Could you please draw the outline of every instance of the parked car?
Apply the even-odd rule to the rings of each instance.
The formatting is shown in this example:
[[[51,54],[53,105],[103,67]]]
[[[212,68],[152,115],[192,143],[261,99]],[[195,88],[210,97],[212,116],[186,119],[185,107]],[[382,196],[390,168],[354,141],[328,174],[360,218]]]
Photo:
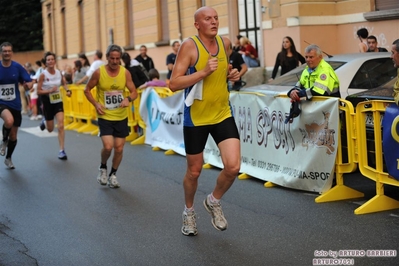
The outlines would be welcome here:
[[[380,87],[364,91],[347,96],[346,100],[350,101],[355,108],[358,104],[358,103],[366,101],[375,100],[393,101],[393,86],[396,81],[396,78],[392,79],[392,80]],[[374,128],[374,120],[371,112],[366,112],[365,124],[366,126],[366,137],[367,155],[368,161],[370,166],[375,167],[375,157]],[[381,133],[383,129],[382,122],[384,115],[382,112],[380,116],[381,118],[380,124],[381,128]],[[384,171],[386,171],[385,161],[384,163]],[[367,108],[367,104],[365,107]]]
[[[396,81],[396,75],[393,79],[379,87],[364,91],[353,94],[347,96],[346,99],[352,103],[355,108],[359,102],[361,102],[371,100],[385,100],[392,101],[394,100],[393,95],[393,87]]]
[[[345,99],[349,95],[357,93],[382,86],[388,83],[396,77],[397,73],[391,58],[390,59],[391,53],[387,52],[381,52],[377,53],[367,53],[341,54],[324,58],[334,69],[340,81],[340,86],[341,98]],[[293,88],[299,79],[306,65],[307,64],[300,66],[284,75],[279,77],[268,83],[252,87],[241,89],[244,91],[259,91],[271,93],[279,93],[286,92]]]

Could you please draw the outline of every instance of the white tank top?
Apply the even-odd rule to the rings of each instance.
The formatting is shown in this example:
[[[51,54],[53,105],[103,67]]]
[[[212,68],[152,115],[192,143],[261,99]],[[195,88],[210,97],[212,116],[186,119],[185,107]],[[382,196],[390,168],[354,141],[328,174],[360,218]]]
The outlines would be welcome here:
[[[60,88],[62,76],[59,70],[55,69],[55,74],[51,74],[46,70],[45,69],[42,73],[44,74],[44,78],[42,86],[43,91],[44,90],[49,90],[53,88],[54,86],[58,87],[57,91],[59,91],[59,86]]]

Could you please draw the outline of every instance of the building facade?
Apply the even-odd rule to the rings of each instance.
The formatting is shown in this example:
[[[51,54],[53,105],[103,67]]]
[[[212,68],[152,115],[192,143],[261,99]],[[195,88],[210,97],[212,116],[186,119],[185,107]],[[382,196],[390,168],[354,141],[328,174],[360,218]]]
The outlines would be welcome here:
[[[392,42],[399,38],[399,0],[394,0],[42,0],[44,51],[54,51],[58,57],[58,67],[61,68],[67,64],[72,65],[78,54],[84,52],[90,60],[97,48],[104,52],[109,44],[114,43],[121,46],[134,57],[138,54],[140,45],[147,45],[148,55],[153,58],[156,68],[161,72],[166,71],[166,56],[172,51],[170,45],[175,40],[183,41],[196,33],[193,16],[196,9],[202,6],[211,6],[217,10],[220,22],[219,34],[230,37],[233,42],[238,34],[247,36],[258,49],[262,66],[269,68],[273,66],[277,54],[281,49],[283,36],[293,37],[297,50],[303,54],[305,47],[310,43],[318,44],[327,54],[349,53],[358,52],[358,39],[355,32],[360,28],[368,28],[370,35],[376,35],[380,46],[390,49]]]

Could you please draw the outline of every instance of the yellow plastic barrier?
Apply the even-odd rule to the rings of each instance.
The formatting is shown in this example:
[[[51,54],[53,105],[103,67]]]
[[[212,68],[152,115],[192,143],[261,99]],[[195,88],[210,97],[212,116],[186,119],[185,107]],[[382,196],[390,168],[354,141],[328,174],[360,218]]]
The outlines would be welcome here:
[[[128,108],[128,126],[130,129],[130,134],[126,137],[126,141],[130,141],[130,142],[138,138],[138,121],[135,117],[139,114],[138,109],[135,108],[135,103],[138,103],[138,107],[140,102],[140,98],[139,96],[131,103],[130,104]],[[124,97],[126,97],[130,94],[128,90],[126,89],[124,93]]]
[[[140,105],[142,90],[140,89],[137,90],[138,95],[136,99],[133,101],[132,106],[132,115],[135,122],[135,126],[141,128],[143,131],[141,136],[139,136],[135,139],[130,142],[131,145],[135,145],[144,144],[145,138],[145,130],[146,126],[140,115],[139,108],[140,110]]]
[[[356,132],[357,130],[355,120],[355,114],[353,106],[349,101],[343,100],[341,98],[339,107],[340,113],[340,121],[341,129],[338,135],[338,146],[335,167],[335,171],[336,185],[332,188],[315,199],[316,203],[328,202],[342,200],[364,197],[364,193],[355,190],[345,185],[343,176],[344,174],[353,172],[357,167],[357,159]],[[343,161],[343,156],[344,148],[343,141],[345,141],[347,161]],[[342,135],[343,131],[346,135],[344,140]]]
[[[91,103],[87,99],[84,94],[84,85],[78,86],[72,84],[68,86],[72,93],[71,98],[63,97],[64,101],[64,108],[65,118],[69,121],[66,127],[69,130],[75,130],[80,133],[89,133],[92,135],[97,135],[99,131],[98,126],[92,123],[97,120],[97,114],[95,109]],[[128,116],[128,125],[130,128],[130,133],[126,140],[129,141],[133,141],[138,138],[137,126],[145,127],[144,122],[140,122],[139,110],[140,98],[139,96],[129,107]],[[91,92],[94,98],[96,98],[96,88],[92,88]],[[127,97],[129,93],[127,89],[124,96]]]
[[[67,96],[66,94],[66,90],[61,85],[61,92],[63,101],[64,117],[64,126],[65,128],[74,121],[73,115],[72,104],[72,98]],[[69,89],[72,89],[70,88],[72,87],[68,86]]]
[[[384,172],[383,165],[382,137],[380,123],[374,123],[374,136],[375,158],[369,158],[368,156],[366,130],[366,119],[367,113],[372,113],[374,121],[380,121],[381,117],[381,113],[385,112],[386,107],[388,103],[392,103],[394,102],[382,101],[370,101],[359,103],[356,108],[356,116],[357,132],[359,155],[359,167],[361,174],[376,182],[376,195],[371,199],[359,207],[353,212],[356,214],[364,214],[395,209],[399,208],[399,201],[393,199],[384,195],[384,185],[390,185],[399,187],[399,182],[393,178],[386,172]],[[370,166],[370,161],[371,159],[375,160],[375,166]]]
[[[93,112],[94,108],[90,102],[89,102],[84,94],[84,85],[78,86],[72,84],[68,86],[72,92],[71,99],[72,106],[70,114],[72,114],[73,122],[67,125],[64,129],[71,130],[75,130],[80,133],[91,133],[98,129],[97,125],[93,124],[93,120],[97,119]],[[95,89],[91,92],[95,94]]]

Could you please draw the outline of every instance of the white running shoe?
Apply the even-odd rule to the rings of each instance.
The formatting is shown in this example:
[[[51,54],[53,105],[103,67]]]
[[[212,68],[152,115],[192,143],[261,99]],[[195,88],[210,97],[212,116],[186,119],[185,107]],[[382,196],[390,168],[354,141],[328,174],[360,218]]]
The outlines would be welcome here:
[[[99,173],[97,177],[97,182],[104,186],[107,185],[107,170],[103,168],[99,168]]]
[[[208,195],[203,203],[204,206],[206,210],[210,213],[212,217],[211,222],[215,229],[222,231],[227,229],[227,225],[228,225],[227,221],[224,216],[221,206],[220,202],[216,204],[214,204],[210,203]]]
[[[111,188],[119,188],[120,186],[120,184],[118,182],[115,174],[112,174],[108,179],[108,186]]]
[[[185,212],[185,210],[182,215],[183,221],[183,225],[181,231],[183,235],[188,236],[194,236],[198,234],[196,223],[196,215],[194,211],[189,212]]]
[[[6,166],[10,169],[15,169],[15,167],[12,162],[11,159],[12,158],[6,158],[4,162]]]
[[[0,155],[3,156],[5,155],[7,146],[8,144],[8,140],[6,141],[1,141],[0,148]]]

